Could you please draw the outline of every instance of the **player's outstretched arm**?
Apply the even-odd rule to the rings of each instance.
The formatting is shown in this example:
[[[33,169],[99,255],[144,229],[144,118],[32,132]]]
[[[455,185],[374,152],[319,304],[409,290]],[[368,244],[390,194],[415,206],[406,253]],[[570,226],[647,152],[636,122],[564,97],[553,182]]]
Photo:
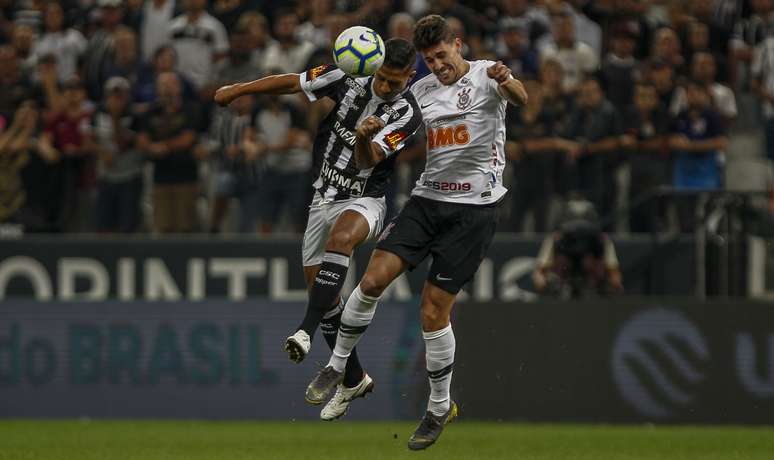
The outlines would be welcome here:
[[[356,164],[359,169],[367,169],[374,166],[385,158],[385,154],[382,148],[378,143],[372,142],[372,138],[385,126],[384,122],[379,118],[374,116],[370,116],[361,122],[356,131],[356,138],[354,150]]]
[[[223,86],[216,91],[214,98],[215,102],[222,106],[227,105],[237,98],[244,95],[251,94],[270,94],[274,95],[285,94],[293,94],[301,91],[300,79],[298,74],[281,74],[279,75],[272,75],[252,81]]]
[[[498,61],[487,69],[487,76],[496,81],[499,85],[499,90],[502,96],[506,98],[511,103],[518,106],[522,106],[526,104],[527,100],[527,93],[521,81],[515,78],[511,78],[511,70],[500,61]]]

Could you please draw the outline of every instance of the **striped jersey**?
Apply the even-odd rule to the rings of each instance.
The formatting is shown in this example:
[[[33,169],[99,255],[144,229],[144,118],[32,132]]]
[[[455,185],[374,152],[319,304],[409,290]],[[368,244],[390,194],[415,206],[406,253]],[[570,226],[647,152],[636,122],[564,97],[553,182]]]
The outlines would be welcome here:
[[[496,202],[508,191],[503,185],[503,172],[505,164],[505,122],[506,100],[499,92],[497,82],[487,76],[487,68],[495,63],[491,61],[480,60],[469,62],[470,68],[468,73],[451,85],[443,85],[433,73],[416,82],[411,88],[418,101],[424,119],[427,137],[427,153],[425,170],[416,183],[411,194],[439,201],[483,205]]]
[[[311,102],[326,96],[335,102],[334,108],[321,123],[314,142],[314,188],[325,200],[341,200],[363,196],[382,197],[391,176],[397,154],[404,146],[407,139],[418,129],[422,122],[421,113],[412,93],[407,90],[389,101],[381,99],[372,89],[373,77],[350,77],[333,64],[324,64],[300,74],[301,87]],[[372,115],[380,117],[386,126],[372,138],[384,151],[386,158],[372,168],[360,170],[356,166],[354,152],[356,129],[362,120]]]

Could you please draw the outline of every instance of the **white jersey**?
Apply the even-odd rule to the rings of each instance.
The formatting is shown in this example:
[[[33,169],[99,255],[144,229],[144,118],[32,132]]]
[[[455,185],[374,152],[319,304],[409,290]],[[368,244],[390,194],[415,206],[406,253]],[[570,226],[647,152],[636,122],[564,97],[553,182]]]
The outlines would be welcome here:
[[[483,205],[497,202],[507,191],[502,182],[502,177],[505,164],[505,115],[507,100],[498,92],[498,83],[487,76],[487,68],[495,63],[491,61],[480,60],[470,62],[470,71],[452,85],[444,86],[433,73],[413,84],[412,90],[421,109],[427,136],[427,156],[425,170],[415,185],[412,195],[448,202]]]

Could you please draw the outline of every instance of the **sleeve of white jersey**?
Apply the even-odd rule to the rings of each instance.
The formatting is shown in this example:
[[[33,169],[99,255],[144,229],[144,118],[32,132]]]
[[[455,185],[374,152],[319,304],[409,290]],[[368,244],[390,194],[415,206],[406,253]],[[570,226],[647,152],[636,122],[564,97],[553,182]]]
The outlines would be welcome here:
[[[315,101],[323,97],[333,95],[337,88],[344,80],[346,74],[333,64],[323,64],[299,74],[301,88],[310,101]]]
[[[416,132],[422,122],[421,110],[413,100],[397,110],[400,116],[395,120],[390,122],[378,133],[374,136],[373,141],[379,145],[383,150],[387,158],[393,155],[404,147],[407,139]]]

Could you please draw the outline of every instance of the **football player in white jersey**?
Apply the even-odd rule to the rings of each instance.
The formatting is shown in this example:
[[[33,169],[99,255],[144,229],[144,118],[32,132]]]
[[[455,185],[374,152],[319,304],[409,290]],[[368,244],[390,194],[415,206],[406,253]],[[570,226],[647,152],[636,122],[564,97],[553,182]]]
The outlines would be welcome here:
[[[305,277],[309,291],[309,301],[303,322],[286,340],[285,347],[291,360],[299,363],[309,353],[314,332],[320,326],[327,344],[332,348],[336,339],[342,307],[339,295],[347,274],[350,257],[354,249],[365,241],[376,236],[381,228],[386,209],[384,193],[398,154],[407,140],[421,125],[421,111],[407,86],[415,74],[416,49],[407,40],[395,38],[385,42],[385,62],[372,77],[350,77],[333,65],[323,65],[300,74],[273,75],[256,80],[222,87],[215,94],[215,101],[224,106],[243,94],[282,94],[303,93],[312,101],[325,97],[335,101],[335,106],[319,126],[314,145],[315,165],[315,195],[311,205],[302,250]],[[348,362],[335,394],[321,411],[321,419],[332,420],[344,414],[353,399],[364,396],[374,388],[373,380],[363,371],[354,353],[352,359]],[[306,400],[311,404],[322,404],[326,399],[307,392]]]
[[[341,379],[351,351],[372,319],[380,296],[392,281],[407,269],[413,269],[430,254],[432,262],[421,296],[421,320],[426,349],[426,362],[431,390],[426,414],[409,440],[408,447],[414,450],[427,448],[437,440],[446,424],[457,415],[457,407],[449,395],[455,349],[455,341],[450,322],[450,315],[457,293],[473,277],[491,242],[497,222],[497,208],[506,191],[502,183],[505,154],[505,109],[508,102],[522,106],[528,98],[524,87],[501,62],[481,61],[466,61],[460,53],[462,44],[442,17],[430,14],[416,23],[413,41],[432,73],[414,84],[412,89],[421,109],[428,139],[426,167],[403,210],[383,231],[364,275],[346,303],[334,351],[328,364],[311,382],[307,392],[320,395],[331,391]]]

